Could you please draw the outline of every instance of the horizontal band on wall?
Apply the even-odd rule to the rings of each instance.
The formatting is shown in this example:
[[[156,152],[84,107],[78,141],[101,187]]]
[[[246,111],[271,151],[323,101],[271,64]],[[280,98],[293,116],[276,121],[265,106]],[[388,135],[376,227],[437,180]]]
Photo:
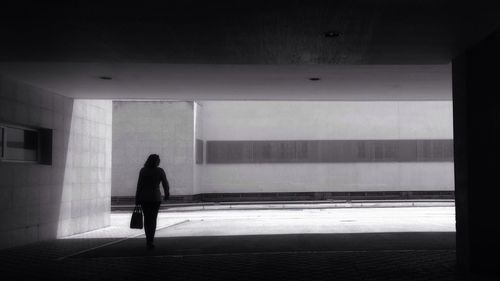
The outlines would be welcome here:
[[[315,140],[271,141],[207,141],[206,150],[206,164],[264,163],[345,163],[368,162],[453,162],[453,139],[441,139],[439,140]]]
[[[277,192],[255,193],[206,193],[191,195],[185,195],[171,196],[167,203],[186,203],[209,202],[249,202],[272,201],[286,201],[319,200],[396,200],[441,199],[454,199],[455,196],[454,191],[441,191],[381,191],[359,192]],[[130,196],[113,196],[111,202],[112,206],[129,205],[134,205],[134,197]]]

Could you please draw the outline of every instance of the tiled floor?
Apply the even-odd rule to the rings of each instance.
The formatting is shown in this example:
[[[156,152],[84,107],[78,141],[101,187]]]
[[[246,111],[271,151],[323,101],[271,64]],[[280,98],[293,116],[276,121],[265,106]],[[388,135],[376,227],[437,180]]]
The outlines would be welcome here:
[[[439,209],[427,209],[398,208],[382,211],[373,209],[369,212],[350,210],[326,210],[318,212],[282,212],[268,213],[261,211],[246,213],[227,211],[221,213],[209,212],[192,212],[164,213],[160,215],[155,250],[145,250],[142,231],[128,229],[129,214],[113,214],[111,227],[58,240],[38,243],[0,251],[1,280],[223,280],[464,280],[456,275],[454,240],[454,232],[445,230],[455,223],[446,219],[453,210]],[[435,231],[408,232],[408,223],[398,223],[399,219],[412,221],[415,226],[433,225]],[[396,231],[384,231],[384,227],[375,227],[365,222],[382,224],[379,219],[390,220],[388,228]],[[246,235],[234,233],[234,228],[241,227],[241,220],[247,220]],[[339,231],[324,232],[344,224],[352,225],[351,233],[346,225]],[[302,232],[272,233],[293,229],[293,225]],[[275,218],[275,225],[258,221],[266,221]],[[218,228],[217,231],[206,232],[211,227]],[[373,230],[364,234],[363,227]],[[303,225],[308,219],[310,224]]]
[[[42,243],[2,252],[0,259],[2,266],[2,280],[462,280],[455,275],[455,250],[397,251],[333,251],[273,252],[218,254],[177,254],[156,256],[152,255],[120,257],[94,257],[76,256],[58,260],[58,258],[110,241],[105,239],[82,240],[78,239]]]

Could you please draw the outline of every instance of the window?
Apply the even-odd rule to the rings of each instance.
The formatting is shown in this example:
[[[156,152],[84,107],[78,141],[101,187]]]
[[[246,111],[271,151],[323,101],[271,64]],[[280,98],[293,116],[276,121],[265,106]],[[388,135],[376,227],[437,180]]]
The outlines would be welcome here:
[[[39,162],[40,160],[39,150],[40,144],[40,134],[38,130],[21,127],[6,125],[2,125],[1,128],[0,140],[1,146],[0,155],[2,160],[12,161],[35,162]]]

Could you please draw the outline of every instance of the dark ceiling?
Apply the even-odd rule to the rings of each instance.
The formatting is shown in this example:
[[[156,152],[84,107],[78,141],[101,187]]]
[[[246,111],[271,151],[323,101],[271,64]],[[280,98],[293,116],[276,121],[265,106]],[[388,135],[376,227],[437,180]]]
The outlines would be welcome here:
[[[2,40],[0,44],[0,61],[7,62],[32,61],[49,62],[135,62],[193,64],[438,64],[449,63],[453,56],[500,27],[500,9],[490,2],[439,0],[398,0],[262,1],[258,0],[208,1],[183,0],[155,2],[137,1],[133,4],[118,1],[95,3],[88,1],[67,1],[62,4],[46,2],[31,5],[23,0],[0,9],[0,29]],[[339,37],[324,36],[327,31],[339,32]]]

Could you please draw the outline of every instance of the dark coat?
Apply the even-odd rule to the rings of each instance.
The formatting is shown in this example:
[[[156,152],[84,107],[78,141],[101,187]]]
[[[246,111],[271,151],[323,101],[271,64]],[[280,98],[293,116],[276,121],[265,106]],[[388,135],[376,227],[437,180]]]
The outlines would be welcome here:
[[[167,180],[165,172],[162,168],[156,167],[158,168],[142,168],[139,175],[135,200],[137,204],[145,203],[150,202],[161,202],[162,198],[161,193],[159,187],[161,181],[164,191],[165,195],[169,196],[169,184]]]

